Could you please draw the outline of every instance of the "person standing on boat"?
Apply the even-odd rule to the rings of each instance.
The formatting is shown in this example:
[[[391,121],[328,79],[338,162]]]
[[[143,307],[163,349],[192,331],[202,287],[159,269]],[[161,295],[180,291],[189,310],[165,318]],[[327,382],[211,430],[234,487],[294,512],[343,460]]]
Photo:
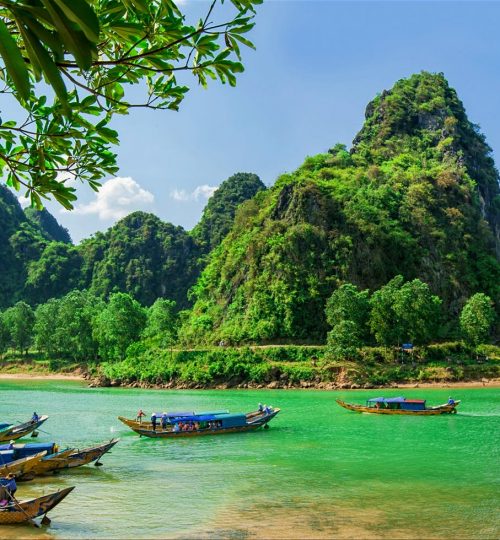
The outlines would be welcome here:
[[[39,415],[35,411],[32,416],[31,423],[34,423],[32,424],[38,423],[39,419]]]
[[[448,405],[455,405],[455,403],[454,399],[450,396],[448,400]]]
[[[138,413],[137,414],[136,420],[139,421],[142,425],[142,419],[145,415],[145,414],[142,409],[139,409]]]
[[[154,414],[153,412],[151,416],[152,430],[155,431],[156,431],[157,419],[155,412]]]
[[[163,413],[161,419],[161,425],[163,430],[166,430],[167,426],[167,414],[165,413]]]

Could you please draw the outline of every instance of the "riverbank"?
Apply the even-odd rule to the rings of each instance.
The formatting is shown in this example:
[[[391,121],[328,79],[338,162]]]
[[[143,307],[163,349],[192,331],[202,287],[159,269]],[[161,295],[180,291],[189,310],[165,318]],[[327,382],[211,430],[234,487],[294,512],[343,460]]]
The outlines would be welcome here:
[[[500,347],[491,346],[472,352],[460,343],[441,343],[418,349],[409,354],[390,349],[367,347],[361,349],[356,360],[332,360],[325,346],[273,346],[219,347],[195,350],[169,350],[147,347],[131,347],[124,361],[84,365],[61,359],[43,359],[34,354],[25,357],[9,358],[0,364],[0,377],[56,378],[88,381],[91,387],[112,387],[174,389],[285,389],[308,388],[332,390],[383,388],[500,386]]]

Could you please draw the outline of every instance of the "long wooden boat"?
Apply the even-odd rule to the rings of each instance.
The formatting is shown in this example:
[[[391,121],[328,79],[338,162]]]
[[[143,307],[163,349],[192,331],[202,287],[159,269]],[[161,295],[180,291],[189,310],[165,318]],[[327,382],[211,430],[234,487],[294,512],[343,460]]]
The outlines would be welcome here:
[[[457,414],[456,409],[460,403],[460,400],[445,404],[432,407],[426,407],[426,400],[407,399],[403,397],[387,398],[381,397],[367,400],[366,406],[348,403],[338,399],[336,401],[340,406],[354,412],[393,415],[406,415],[431,416],[445,414]]]
[[[145,427],[129,426],[134,431],[140,435],[152,438],[174,438],[234,433],[257,430],[262,427],[268,428],[268,422],[280,412],[280,408],[269,408],[266,410],[253,412],[245,414],[235,414],[199,415],[189,416],[172,419],[171,423],[167,425],[165,429],[161,427],[161,423],[154,431],[151,427]],[[123,417],[118,417],[122,421]]]
[[[110,451],[113,446],[120,440],[116,438],[104,443],[82,449],[69,449],[46,456],[33,467],[30,474],[39,475],[61,470],[79,467],[94,462],[98,464],[103,455]]]
[[[0,524],[14,524],[26,522],[38,517],[45,515],[65,498],[75,487],[72,486],[51,494],[25,501],[21,501],[11,502],[5,506],[0,507]]]
[[[39,463],[46,454],[46,450],[33,455],[12,461],[10,461],[4,464],[0,464],[0,477],[4,477],[9,474],[13,474],[16,476],[20,476],[27,475],[34,468],[37,463]]]
[[[19,439],[33,432],[38,428],[48,419],[48,415],[43,415],[39,417],[38,421],[30,421],[16,425],[0,424],[0,442],[2,442]]]
[[[230,413],[228,410],[217,410],[215,411],[205,411],[201,412],[187,411],[179,411],[161,412],[155,413],[157,418],[157,425],[161,423],[162,416],[166,416],[167,424],[171,424],[176,420],[182,420],[184,418],[199,416],[208,416],[210,415],[217,416]],[[142,419],[139,420],[135,419],[128,419],[119,415],[118,419],[123,423],[132,429],[136,428],[143,429],[152,429],[152,423],[150,420]]]

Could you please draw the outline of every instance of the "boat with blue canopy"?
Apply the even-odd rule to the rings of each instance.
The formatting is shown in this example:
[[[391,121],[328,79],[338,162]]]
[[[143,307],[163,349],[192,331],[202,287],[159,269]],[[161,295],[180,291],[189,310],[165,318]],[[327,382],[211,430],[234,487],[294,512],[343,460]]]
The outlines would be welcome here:
[[[448,403],[432,407],[426,407],[426,400],[418,399],[408,399],[402,396],[392,397],[387,398],[383,397],[372,398],[367,400],[366,405],[353,404],[345,402],[337,398],[336,402],[342,407],[355,412],[394,415],[412,415],[431,416],[445,414],[456,414],[456,407],[460,404],[460,400],[455,401],[450,397]]]
[[[150,422],[133,421],[122,417],[117,417],[139,435],[154,438],[172,438],[233,433],[256,430],[262,427],[269,428],[268,423],[280,412],[280,408],[267,407],[248,413],[230,413],[226,411],[217,411],[168,416],[168,422],[161,422],[162,416],[158,417],[158,423],[154,425]]]
[[[196,412],[192,410],[190,411],[176,411],[154,412],[150,415],[157,419],[157,423],[160,424],[163,419],[169,425],[176,421],[178,419],[184,419],[210,415],[217,416],[230,413],[228,410],[217,410]],[[130,419],[120,416],[117,418],[123,423],[132,429],[137,428],[147,429],[146,428],[152,429],[152,422],[139,414],[143,411],[140,410],[136,419]]]

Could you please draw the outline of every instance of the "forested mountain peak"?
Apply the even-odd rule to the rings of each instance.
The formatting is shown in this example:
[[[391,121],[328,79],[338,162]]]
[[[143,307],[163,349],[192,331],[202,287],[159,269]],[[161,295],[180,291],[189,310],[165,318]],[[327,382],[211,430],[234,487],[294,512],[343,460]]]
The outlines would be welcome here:
[[[28,220],[34,224],[48,240],[52,240],[57,242],[72,243],[72,241],[68,230],[60,225],[54,216],[45,209],[39,210],[31,207],[27,207],[24,212]]]
[[[495,251],[495,236],[498,231],[498,175],[483,135],[467,118],[463,105],[442,74],[422,73],[397,82],[392,89],[377,96],[367,107],[366,120],[350,151],[339,143],[326,153],[310,157],[294,172],[280,176],[273,187],[240,208],[236,215],[234,227],[218,249],[211,253],[209,263],[194,289],[196,301],[191,317],[183,327],[185,341],[213,340],[254,341],[285,339],[323,340],[326,330],[324,311],[326,300],[340,284],[350,282],[363,289],[376,290],[398,275],[408,279],[418,278],[429,284],[433,293],[439,295],[448,315],[456,314],[469,296],[476,291],[486,292],[495,299],[499,298],[500,266]]]
[[[29,214],[24,213],[15,195],[5,185],[0,185],[0,269],[2,277],[0,285],[0,308],[9,306],[22,297],[23,291],[27,277],[27,269],[29,265],[40,257],[47,244],[56,239],[65,231],[49,213],[45,211],[41,220],[31,219]]]
[[[254,197],[257,192],[267,189],[257,174],[240,172],[233,175],[221,183],[221,184],[209,200],[205,208],[201,219],[192,232],[193,237],[200,243],[204,252],[206,253],[215,248],[223,239],[227,234],[232,226],[236,210],[239,205],[245,201]]]
[[[423,72],[397,82],[391,90],[385,90],[367,105],[364,126],[355,138],[351,152],[365,158],[368,163],[379,164],[393,157],[417,152],[421,159],[437,159],[454,163],[457,168],[463,167],[469,176],[477,185],[483,217],[487,220],[496,238],[497,253],[500,257],[500,198],[499,175],[491,155],[491,149],[480,132],[479,127],[468,120],[465,109],[456,92],[449,84],[444,75]]]

